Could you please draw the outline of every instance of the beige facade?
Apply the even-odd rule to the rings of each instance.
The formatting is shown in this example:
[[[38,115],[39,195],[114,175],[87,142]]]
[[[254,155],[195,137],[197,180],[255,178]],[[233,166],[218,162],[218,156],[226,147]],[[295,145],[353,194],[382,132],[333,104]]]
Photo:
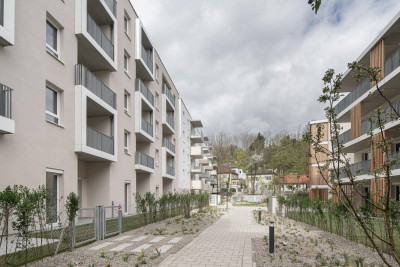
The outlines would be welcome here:
[[[133,193],[155,192],[157,196],[179,189],[178,179],[180,164],[178,125],[179,103],[179,94],[133,7],[129,1],[84,0],[66,1],[24,1],[4,0],[4,8],[0,17],[0,190],[9,185],[20,184],[33,188],[42,185],[47,185],[57,191],[58,212],[62,211],[66,197],[71,192],[77,192],[81,199],[80,207],[92,207],[98,205],[122,205],[126,213],[135,208]]]

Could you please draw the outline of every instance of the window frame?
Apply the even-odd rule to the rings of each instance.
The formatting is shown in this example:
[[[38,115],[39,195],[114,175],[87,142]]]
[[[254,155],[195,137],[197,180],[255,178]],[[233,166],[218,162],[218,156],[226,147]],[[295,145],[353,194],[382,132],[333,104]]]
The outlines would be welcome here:
[[[124,133],[124,151],[126,154],[130,154],[130,151],[129,153],[130,149],[129,150],[130,142],[130,132],[125,130]]]
[[[47,85],[46,84],[46,89],[45,100],[47,97],[47,90],[49,90],[55,92],[56,96],[56,103],[57,105],[56,110],[57,114],[55,114],[47,109],[47,101],[45,101],[45,118],[47,122],[52,123],[58,125],[60,125],[60,120],[61,122],[60,115],[60,92]],[[56,122],[50,121],[48,120],[46,115],[48,115],[56,119]]]
[[[126,53],[124,53],[124,62],[123,60],[124,66],[124,71],[127,73],[129,73],[129,55]]]
[[[129,107],[130,107],[129,103],[130,99],[130,95],[126,90],[124,93],[124,109],[125,113],[128,113],[129,111]]]
[[[55,57],[58,58],[60,58],[60,38],[61,40],[60,28],[56,26],[54,22],[52,22],[48,17],[46,20],[46,47],[47,51]],[[56,48],[53,48],[47,41],[47,28],[48,24],[49,26],[56,30]]]
[[[129,20],[130,20],[125,14],[124,17],[124,31],[128,36],[129,34]]]

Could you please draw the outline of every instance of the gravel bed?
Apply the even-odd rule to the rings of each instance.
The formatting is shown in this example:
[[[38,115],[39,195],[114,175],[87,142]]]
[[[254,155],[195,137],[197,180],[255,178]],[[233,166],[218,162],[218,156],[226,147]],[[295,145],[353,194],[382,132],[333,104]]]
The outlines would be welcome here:
[[[263,218],[263,221],[267,222],[271,220],[275,221],[275,250],[273,254],[268,253],[268,236],[252,239],[253,262],[256,262],[256,267],[269,266],[288,266],[292,267],[297,266],[305,267],[310,266],[351,266],[374,267],[385,266],[377,253],[372,249],[361,244],[350,241],[342,237],[321,230],[315,227],[289,219],[270,215],[266,213]],[[393,266],[397,266],[394,260],[390,260]]]
[[[78,248],[71,252],[67,252],[32,263],[28,266],[42,267],[67,266],[67,267],[84,266],[88,267],[103,266],[109,267],[114,266],[156,266],[169,255],[177,252],[190,242],[204,230],[220,218],[223,212],[217,208],[210,208],[203,212],[194,213],[191,218],[187,219],[182,216],[174,217],[133,230],[129,231],[117,236],[93,243],[89,245]],[[107,242],[114,242],[118,245],[117,239],[122,236],[131,236],[132,237],[123,241],[119,241],[120,244],[130,242],[128,241],[141,236],[148,236],[146,240],[135,242],[133,246],[118,252],[109,251],[110,247],[94,251],[89,249]],[[162,241],[158,242],[143,252],[133,253],[132,249],[149,242],[150,238],[156,237],[165,237]],[[171,247],[167,252],[161,254],[155,249],[167,244],[173,237],[182,237],[182,239]]]

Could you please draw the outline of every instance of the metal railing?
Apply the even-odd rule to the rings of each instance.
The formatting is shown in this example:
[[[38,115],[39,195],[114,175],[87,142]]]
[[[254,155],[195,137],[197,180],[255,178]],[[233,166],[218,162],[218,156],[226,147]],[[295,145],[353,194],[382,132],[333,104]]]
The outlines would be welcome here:
[[[2,84],[0,84],[0,116],[2,116],[11,119],[12,117],[12,89]]]
[[[153,63],[152,54],[151,50],[145,49],[143,45],[141,47],[141,57],[147,66],[151,73],[153,73]]]
[[[168,166],[167,164],[166,168],[166,172],[168,175],[175,176],[175,167],[173,166]]]
[[[140,91],[143,96],[154,106],[154,96],[150,91],[145,85],[143,81],[140,79],[138,79],[138,88],[136,88],[136,91]]]
[[[400,49],[398,49],[386,59],[385,58],[384,67],[384,75],[385,77],[395,70],[396,68],[400,66]]]
[[[135,157],[135,162],[136,164],[145,166],[149,168],[154,169],[154,158],[151,157],[141,152],[137,151]]]
[[[173,130],[174,128],[174,117],[172,115],[166,114],[166,121],[168,125],[169,123],[169,125]]]
[[[348,167],[350,167],[351,174],[352,172],[353,177],[361,175],[369,174],[371,165],[371,160],[366,160],[368,161],[363,161],[358,163],[352,164]],[[347,173],[342,173],[343,169],[342,169],[339,177],[341,178],[345,178],[348,177]]]
[[[391,168],[392,170],[397,169],[399,169],[400,167],[400,151],[395,151],[391,152],[391,153],[388,158],[390,159],[388,160],[396,160],[396,161],[392,166],[391,164]],[[385,159],[386,161],[386,158]]]
[[[114,138],[108,136],[102,133],[97,131],[93,128],[87,127],[87,146],[89,146],[96,149],[104,152],[110,154],[114,155]]]
[[[172,93],[170,89],[168,88],[166,84],[164,84],[163,89],[163,95],[164,93],[175,108],[175,97]]]
[[[370,83],[368,79],[363,79],[359,84],[356,88],[356,89],[351,92],[344,98],[335,106],[335,113],[338,114],[341,112],[363,95],[370,89]]]
[[[339,135],[339,143],[340,141],[343,145],[344,144],[352,140],[351,135],[351,130],[347,130],[347,131]]]
[[[175,146],[169,139],[165,138],[163,138],[163,147],[164,147],[168,148],[171,152],[175,153]]]
[[[110,58],[114,60],[114,45],[112,42],[104,33],[92,17],[87,12],[87,31],[101,47],[106,53]]]
[[[141,129],[151,136],[153,136],[153,125],[148,122],[142,117],[141,122]]]
[[[104,0],[106,4],[111,11],[116,18],[117,3],[116,0]]]
[[[191,136],[195,137],[199,137],[197,136],[201,137],[202,140],[203,138],[203,132],[198,128],[192,128],[191,131]]]
[[[96,78],[96,76],[92,73],[82,64],[75,65],[75,85],[83,85],[93,93],[115,109],[116,107],[116,100],[117,98],[115,93],[107,86],[102,82]]]

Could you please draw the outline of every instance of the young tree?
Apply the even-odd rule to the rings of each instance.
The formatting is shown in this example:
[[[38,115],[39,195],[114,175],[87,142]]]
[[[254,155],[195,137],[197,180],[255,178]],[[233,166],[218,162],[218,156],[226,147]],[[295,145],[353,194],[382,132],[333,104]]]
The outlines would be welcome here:
[[[368,197],[359,189],[360,181],[356,180],[358,173],[352,170],[340,136],[341,127],[334,106],[335,102],[340,98],[339,92],[342,80],[342,74],[337,74],[331,69],[326,72],[323,79],[324,83],[323,94],[319,97],[318,102],[329,104],[325,110],[328,121],[329,133],[331,137],[331,146],[329,150],[321,144],[323,130],[321,125],[317,127],[317,134],[313,137],[309,134],[305,135],[305,139],[314,147],[314,156],[316,160],[322,177],[330,187],[337,200],[342,204],[361,227],[373,247],[387,266],[391,266],[380,243],[388,247],[395,261],[400,265],[400,257],[398,247],[394,238],[395,234],[400,235],[400,205],[391,200],[390,179],[392,166],[398,164],[399,160],[389,157],[392,140],[386,136],[384,126],[388,121],[400,117],[390,102],[384,96],[378,85],[380,78],[380,69],[361,65],[357,63],[350,63],[349,68],[356,73],[354,77],[358,80],[368,78],[371,83],[375,85],[376,91],[388,102],[391,109],[391,114],[386,114],[379,108],[374,116],[369,118],[371,124],[369,141],[375,155],[382,158],[381,162],[373,158],[374,163],[372,171],[375,178],[383,182],[383,188],[381,192],[373,193]],[[317,153],[324,153],[329,157],[326,164],[319,163]],[[376,228],[377,219],[373,216],[379,216],[383,222],[385,234],[381,234],[382,229]],[[362,198],[366,201],[367,207],[361,207],[354,201],[357,196]],[[325,175],[325,169],[330,169],[330,177]],[[347,177],[346,181],[341,178],[341,174]]]

